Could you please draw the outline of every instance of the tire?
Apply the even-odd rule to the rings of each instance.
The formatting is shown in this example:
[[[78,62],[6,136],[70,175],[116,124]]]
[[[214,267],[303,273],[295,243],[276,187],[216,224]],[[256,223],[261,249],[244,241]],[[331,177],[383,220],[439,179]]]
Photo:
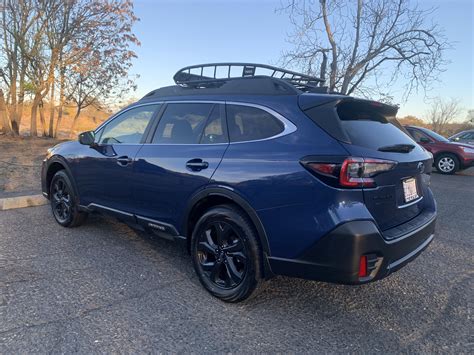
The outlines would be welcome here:
[[[459,169],[460,168],[458,159],[455,155],[447,153],[442,153],[436,158],[435,163],[436,168],[441,174],[445,174],[447,175],[456,173]]]
[[[75,227],[81,225],[87,219],[87,213],[78,210],[78,199],[74,191],[73,185],[70,178],[64,170],[59,170],[53,177],[50,186],[50,199],[52,212],[54,217],[58,224],[65,227]]]
[[[256,290],[262,282],[261,275],[261,253],[256,231],[249,217],[239,209],[231,205],[219,205],[208,210],[199,219],[193,231],[191,242],[191,253],[195,270],[202,285],[214,296],[226,302],[240,302],[256,294]]]

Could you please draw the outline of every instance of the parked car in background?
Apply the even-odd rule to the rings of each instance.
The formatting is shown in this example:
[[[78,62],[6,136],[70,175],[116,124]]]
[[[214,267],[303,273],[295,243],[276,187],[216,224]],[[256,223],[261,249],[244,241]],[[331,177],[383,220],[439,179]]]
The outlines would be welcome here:
[[[436,204],[429,186],[433,157],[409,137],[395,118],[398,107],[329,92],[317,85],[321,79],[265,65],[224,63],[186,67],[174,76],[177,85],[155,90],[115,115],[95,130],[81,134],[78,141],[63,143],[49,150],[43,166],[42,185],[44,195],[50,199],[54,218],[63,227],[73,227],[83,222],[88,213],[97,212],[111,214],[135,227],[166,238],[184,242],[190,253],[201,284],[213,295],[231,303],[248,298],[262,281],[276,274],[347,284],[363,284],[384,278],[418,256],[434,238]],[[225,78],[215,78],[218,72],[230,73]],[[241,76],[229,77],[236,67]]]
[[[467,130],[458,133],[450,137],[449,138],[450,141],[472,145],[474,145],[474,130]]]
[[[423,127],[411,126],[404,126],[416,142],[421,145],[427,150],[433,154],[435,167],[441,174],[454,174],[454,173],[468,168],[474,166],[474,146],[466,144],[451,141],[439,134]]]

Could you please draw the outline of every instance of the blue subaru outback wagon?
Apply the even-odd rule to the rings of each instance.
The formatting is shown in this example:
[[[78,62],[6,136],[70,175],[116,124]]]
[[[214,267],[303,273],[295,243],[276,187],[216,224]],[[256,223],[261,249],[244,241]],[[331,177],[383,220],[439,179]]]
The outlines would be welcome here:
[[[197,274],[203,286],[213,295],[225,301],[236,302],[249,298],[264,280],[278,274],[345,284],[364,284],[387,276],[418,256],[434,238],[436,204],[429,186],[433,156],[415,143],[395,119],[397,108],[386,104],[327,92],[320,79],[270,66],[240,63],[222,63],[186,67],[174,75],[176,85],[155,90],[113,116],[94,131],[82,133],[78,141],[62,143],[49,150],[43,165],[42,178],[43,194],[50,199],[54,219],[64,227],[79,226],[90,212],[111,214],[135,228],[186,243]]]

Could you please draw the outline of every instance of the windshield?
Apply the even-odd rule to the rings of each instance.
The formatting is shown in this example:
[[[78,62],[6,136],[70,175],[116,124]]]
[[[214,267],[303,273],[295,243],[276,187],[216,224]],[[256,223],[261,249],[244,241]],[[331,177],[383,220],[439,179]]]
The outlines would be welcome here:
[[[449,142],[449,140],[443,136],[433,131],[429,130],[430,129],[421,128],[422,131],[428,135],[436,140],[443,142]]]

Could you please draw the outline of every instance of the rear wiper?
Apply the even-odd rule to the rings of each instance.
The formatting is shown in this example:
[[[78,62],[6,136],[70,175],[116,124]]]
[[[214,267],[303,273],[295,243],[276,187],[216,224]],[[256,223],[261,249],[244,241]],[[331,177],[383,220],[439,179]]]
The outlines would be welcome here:
[[[385,146],[378,148],[378,151],[387,152],[393,152],[408,153],[415,148],[415,145],[409,144],[394,144],[396,145]]]

